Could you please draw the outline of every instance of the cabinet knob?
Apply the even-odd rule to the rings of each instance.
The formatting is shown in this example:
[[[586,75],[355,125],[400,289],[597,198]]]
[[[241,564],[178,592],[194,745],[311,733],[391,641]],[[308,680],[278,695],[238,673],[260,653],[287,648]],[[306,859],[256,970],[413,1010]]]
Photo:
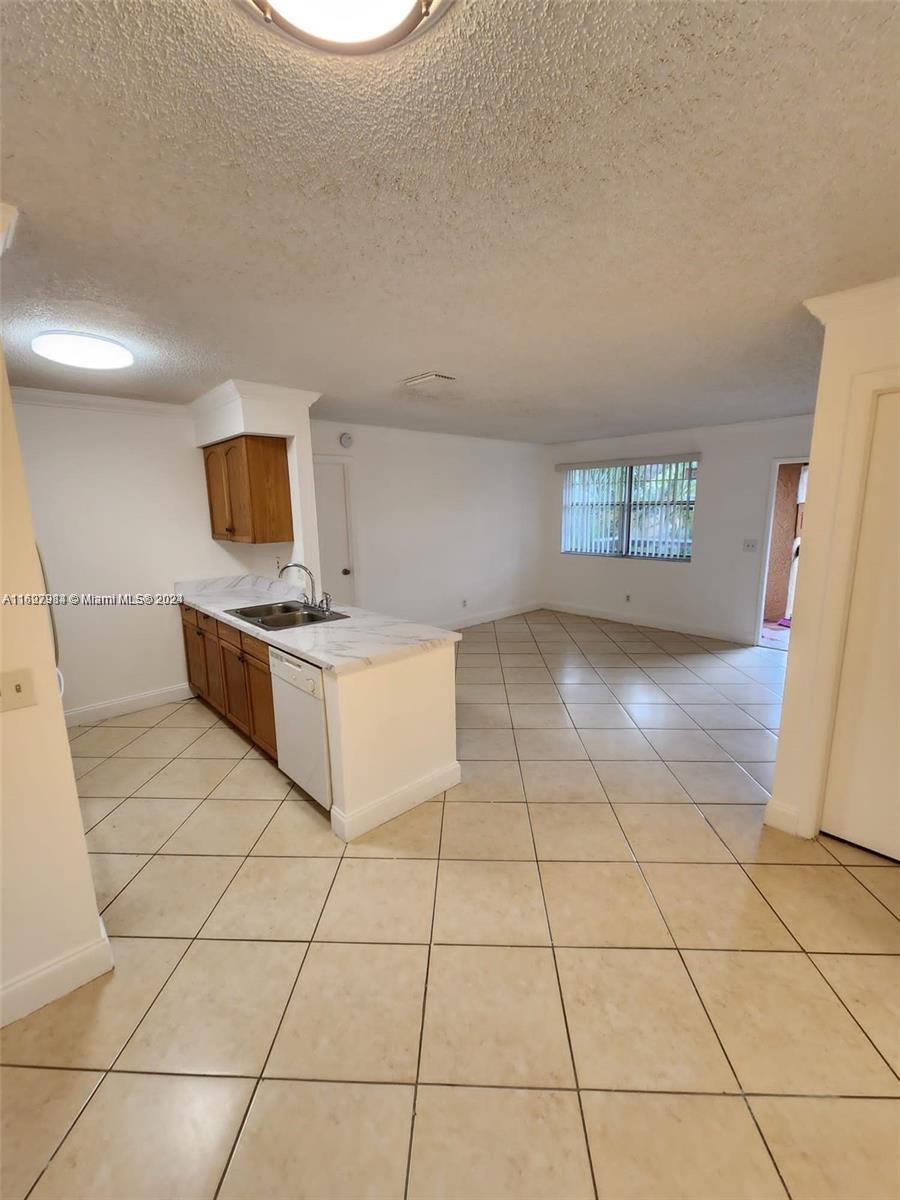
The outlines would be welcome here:
[[[345,576],[350,576],[351,572],[350,568],[344,568],[341,570],[341,574]]]
[[[195,632],[196,632],[196,636],[201,637],[202,637],[202,630],[198,628]]]
[[[232,526],[226,526],[225,528],[225,532],[228,533],[233,533],[234,531],[234,527]]]

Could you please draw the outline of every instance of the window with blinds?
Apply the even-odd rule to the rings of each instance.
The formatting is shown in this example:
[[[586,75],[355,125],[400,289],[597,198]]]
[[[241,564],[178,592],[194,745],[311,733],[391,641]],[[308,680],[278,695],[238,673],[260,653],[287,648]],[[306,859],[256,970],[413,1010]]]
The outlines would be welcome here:
[[[691,559],[693,524],[699,456],[688,458],[648,462],[572,465],[559,468],[564,471],[562,536],[562,553],[618,556],[686,561]]]

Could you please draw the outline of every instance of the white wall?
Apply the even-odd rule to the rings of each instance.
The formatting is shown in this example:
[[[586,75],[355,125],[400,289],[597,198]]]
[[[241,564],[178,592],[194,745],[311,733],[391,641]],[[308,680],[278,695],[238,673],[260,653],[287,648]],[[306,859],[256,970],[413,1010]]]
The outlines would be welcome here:
[[[47,608],[32,606],[3,606],[0,610],[2,671],[31,670],[36,704],[0,713],[0,742],[2,746],[2,939],[2,1023],[12,1021],[110,969],[112,962],[110,948],[98,916],[55,671],[52,640]],[[7,594],[43,592],[29,505],[4,368],[0,359],[2,386],[2,556],[0,590]]]
[[[15,408],[36,532],[51,591],[67,593],[169,592],[174,580],[252,572],[274,576],[276,556],[288,560],[292,545],[237,546],[211,539],[202,456],[190,411],[172,406],[15,389]],[[340,450],[336,436],[347,427],[354,433],[351,477],[357,604],[392,614],[442,624],[459,624],[534,606],[539,600],[541,448],[531,445],[312,422],[313,447],[324,454]],[[186,695],[183,647],[177,608],[115,607],[56,608],[68,721],[88,720]]]
[[[390,614],[452,627],[534,607],[545,597],[540,571],[542,446],[312,420],[312,443],[315,456],[336,456],[350,462],[351,515],[357,605]],[[354,443],[348,451],[339,446],[339,434],[350,431]]]
[[[205,446],[244,434],[285,437],[293,521],[293,543],[286,558],[306,564],[318,578],[320,572],[315,487],[312,459],[309,408],[319,397],[319,393],[240,380],[230,380],[192,402],[190,406],[198,446]]]
[[[893,432],[878,420],[882,393],[900,390],[900,277],[805,302],[825,327],[804,523],[802,556],[796,595],[778,755],[767,823],[808,838],[822,829],[886,853],[896,853],[898,810],[896,736],[900,715],[897,710],[898,616],[889,584],[899,548],[885,513],[883,554],[895,556],[875,580],[866,573],[872,561],[867,548],[872,531],[864,517],[873,454],[877,487],[881,457],[896,465],[898,446],[882,444]],[[883,624],[894,632],[877,643],[859,637],[859,607],[874,598],[890,609]],[[856,662],[845,663],[846,655],[856,650]]]
[[[545,447],[543,601],[559,608],[745,642],[755,641],[771,496],[773,463],[780,458],[803,457],[809,455],[812,416],[570,443]],[[560,547],[563,474],[554,470],[557,463],[611,460],[649,455],[672,455],[684,452],[699,452],[702,457],[698,477],[692,561],[683,563],[562,555]],[[758,538],[758,552],[744,552],[741,545],[746,538]]]
[[[51,398],[25,389],[15,389],[15,412],[38,540],[51,593],[170,593],[175,580],[252,572],[274,575],[276,555],[289,556],[291,545],[238,546],[213,541],[210,534],[202,450],[196,447],[191,414],[160,403],[123,402],[120,408],[84,407],[84,398]],[[179,609],[151,607],[56,608],[65,690],[64,704],[71,720],[109,715],[110,705],[136,708],[187,695]]]

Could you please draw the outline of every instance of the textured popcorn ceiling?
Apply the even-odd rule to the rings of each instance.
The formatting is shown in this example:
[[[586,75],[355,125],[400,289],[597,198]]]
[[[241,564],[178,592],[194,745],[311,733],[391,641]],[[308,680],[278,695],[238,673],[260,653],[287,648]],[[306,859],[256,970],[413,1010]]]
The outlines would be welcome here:
[[[182,402],[231,376],[322,391],[316,416],[541,441],[741,421],[811,410],[822,332],[800,305],[803,298],[883,278],[897,270],[897,58],[900,6],[892,3],[600,2],[596,0],[460,0],[419,40],[373,57],[339,58],[312,51],[266,28],[246,0],[6,0],[3,6],[3,199],[22,210],[16,240],[4,263],[5,342],[14,383]],[[32,333],[47,327],[83,328],[119,337],[135,349],[138,365],[122,374],[81,372],[45,363],[27,349]],[[396,381],[427,369],[460,377],[445,390],[411,392]]]

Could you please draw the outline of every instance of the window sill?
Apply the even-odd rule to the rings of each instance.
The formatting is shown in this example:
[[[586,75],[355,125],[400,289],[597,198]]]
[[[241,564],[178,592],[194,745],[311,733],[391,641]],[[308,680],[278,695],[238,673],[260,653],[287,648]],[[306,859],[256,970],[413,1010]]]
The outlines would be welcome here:
[[[620,560],[632,562],[659,562],[688,564],[692,561],[692,557],[678,558],[663,556],[636,555],[601,553],[582,551],[570,551],[560,550],[561,556]]]

